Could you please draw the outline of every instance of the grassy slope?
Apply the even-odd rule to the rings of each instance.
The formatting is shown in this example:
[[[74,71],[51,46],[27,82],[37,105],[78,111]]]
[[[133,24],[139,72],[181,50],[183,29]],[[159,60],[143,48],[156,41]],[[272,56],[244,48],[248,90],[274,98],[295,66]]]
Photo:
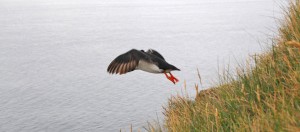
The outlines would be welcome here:
[[[294,0],[286,12],[286,17],[279,30],[280,35],[274,39],[274,44],[268,53],[251,58],[255,63],[255,67],[247,66],[236,71],[238,76],[232,77],[228,74],[223,77],[220,85],[214,88],[200,92],[194,101],[182,96],[172,97],[169,102],[164,111],[165,117],[164,125],[167,130],[176,132],[185,131],[300,131],[300,42],[300,0]]]

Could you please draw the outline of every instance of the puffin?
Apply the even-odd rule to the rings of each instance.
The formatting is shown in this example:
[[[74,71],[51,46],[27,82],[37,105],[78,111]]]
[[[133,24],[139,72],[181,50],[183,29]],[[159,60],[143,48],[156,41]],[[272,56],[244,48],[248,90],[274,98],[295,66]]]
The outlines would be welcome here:
[[[109,65],[107,69],[107,72],[111,74],[120,74],[120,75],[136,70],[140,70],[151,73],[164,73],[167,79],[176,84],[179,80],[172,75],[171,71],[180,71],[180,69],[179,69],[173,65],[168,63],[160,53],[155,50],[151,49],[149,49],[145,52],[144,50],[131,49],[131,50],[116,57]]]

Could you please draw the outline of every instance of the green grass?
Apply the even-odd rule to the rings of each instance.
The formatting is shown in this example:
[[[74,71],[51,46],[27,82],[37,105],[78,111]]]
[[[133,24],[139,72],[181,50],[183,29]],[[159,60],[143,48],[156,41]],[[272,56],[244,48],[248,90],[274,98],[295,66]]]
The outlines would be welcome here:
[[[184,96],[175,96],[170,98],[168,103],[164,108],[165,121],[163,124],[163,129],[151,126],[149,131],[160,131],[164,130],[172,132],[205,131],[294,131],[300,131],[300,4],[299,0],[294,0],[286,11],[285,18],[279,30],[279,36],[274,39],[272,48],[265,53],[251,58],[251,61],[255,62],[255,66],[248,65],[239,67],[235,75],[227,72],[221,78],[219,85],[199,93],[194,100]]]

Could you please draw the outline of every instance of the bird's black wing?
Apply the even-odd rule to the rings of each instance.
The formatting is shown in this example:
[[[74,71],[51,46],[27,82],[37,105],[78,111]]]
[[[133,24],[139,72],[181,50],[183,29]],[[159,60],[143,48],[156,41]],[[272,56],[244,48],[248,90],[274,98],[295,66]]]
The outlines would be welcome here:
[[[163,56],[158,52],[157,51],[152,49],[148,49],[147,53],[150,54],[154,55],[160,58],[160,59],[165,60]]]
[[[112,74],[124,74],[128,72],[130,72],[136,69],[140,60],[144,60],[150,62],[151,62],[151,58],[148,55],[141,51],[134,49],[131,50],[125,53],[120,55],[113,60],[110,64],[107,69],[107,73],[108,72]]]

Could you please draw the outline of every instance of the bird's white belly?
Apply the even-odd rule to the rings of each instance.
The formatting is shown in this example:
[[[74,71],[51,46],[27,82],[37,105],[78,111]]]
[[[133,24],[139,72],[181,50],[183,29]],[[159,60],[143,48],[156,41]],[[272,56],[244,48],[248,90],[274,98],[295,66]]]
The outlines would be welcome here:
[[[147,61],[140,60],[138,66],[135,68],[137,69],[152,73],[161,73],[162,71],[162,69],[158,69],[160,68],[156,65],[151,63],[145,62]]]

